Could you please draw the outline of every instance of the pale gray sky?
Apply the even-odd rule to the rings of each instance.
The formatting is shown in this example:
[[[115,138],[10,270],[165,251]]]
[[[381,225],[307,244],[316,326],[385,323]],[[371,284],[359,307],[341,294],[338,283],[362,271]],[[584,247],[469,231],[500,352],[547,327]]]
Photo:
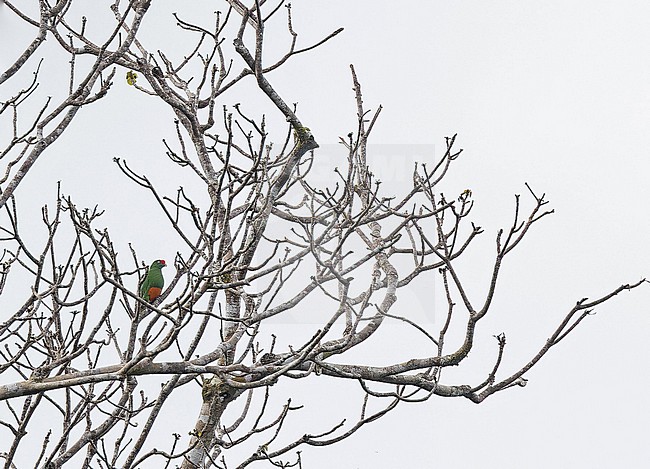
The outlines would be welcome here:
[[[480,329],[482,337],[458,380],[472,376],[472,384],[483,379],[485,358],[494,354],[493,334],[508,334],[505,364],[512,371],[529,360],[576,299],[599,296],[619,285],[650,275],[649,218],[647,213],[650,134],[650,3],[638,1],[511,1],[399,2],[380,0],[294,0],[294,26],[304,45],[343,25],[345,32],[318,50],[298,58],[268,78],[290,102],[299,102],[299,113],[321,144],[331,144],[355,128],[355,110],[348,64],[354,63],[362,85],[366,107],[385,106],[372,140],[377,144],[428,144],[440,150],[446,136],[456,133],[464,153],[442,191],[454,194],[471,187],[476,203],[473,220],[486,229],[463,272],[479,296],[485,289],[497,229],[510,223],[515,192],[528,202],[524,181],[547,196],[557,213],[539,223],[504,268],[495,305]],[[643,468],[650,459],[647,424],[650,411],[645,391],[650,384],[650,285],[623,295],[602,307],[528,374],[529,386],[499,393],[478,406],[464,400],[433,398],[424,404],[404,405],[343,443],[327,448],[303,449],[303,467],[312,469],[339,468],[381,469],[406,467],[446,469],[484,468]],[[117,85],[109,97],[85,115],[28,177],[18,194],[32,210],[55,197],[54,179],[62,179],[64,190],[88,205],[98,203],[107,209],[105,224],[130,225],[143,217],[139,190],[126,184],[110,160],[114,157],[160,159],[162,137],[169,137],[172,117],[162,107],[146,108],[154,99],[134,96],[134,89]],[[331,415],[335,396],[345,396],[357,388],[323,379],[294,393],[295,402],[304,401],[315,414]],[[182,53],[181,35],[160,34],[172,8],[182,11],[177,2],[158,1],[147,21],[143,42],[154,51],[160,41]],[[0,8],[0,43],[32,39],[12,23],[7,12]],[[134,241],[144,257],[158,257],[159,247],[145,245],[146,232],[125,232],[117,239]],[[409,298],[402,293],[395,315],[430,303],[416,290]],[[269,109],[263,98],[243,86],[239,99]],[[195,16],[215,9],[214,2],[191,2]],[[287,43],[280,23],[276,31],[285,42],[269,39],[269,55]],[[8,47],[0,47],[0,69],[13,60]],[[161,172],[153,177],[174,189],[179,183]],[[389,360],[389,352],[377,346],[371,361]],[[378,170],[396,163],[377,159]],[[191,417],[199,411],[196,405],[183,412]],[[315,432],[324,427],[299,428],[295,431]]]

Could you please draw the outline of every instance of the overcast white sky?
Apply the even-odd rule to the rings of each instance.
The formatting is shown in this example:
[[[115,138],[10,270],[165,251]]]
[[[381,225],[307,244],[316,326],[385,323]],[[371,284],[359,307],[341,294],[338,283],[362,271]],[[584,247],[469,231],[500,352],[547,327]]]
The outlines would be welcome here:
[[[456,133],[464,152],[444,190],[454,194],[471,187],[476,203],[473,220],[486,231],[475,248],[465,274],[479,293],[484,289],[496,231],[510,222],[515,192],[526,196],[525,182],[548,197],[557,213],[541,222],[505,266],[492,316],[480,326],[486,351],[493,351],[492,334],[507,333],[507,364],[513,369],[529,360],[567,310],[581,297],[597,297],[620,285],[650,275],[649,218],[647,214],[650,135],[650,3],[639,1],[508,1],[400,2],[381,0],[295,0],[294,26],[305,46],[343,25],[345,32],[318,50],[300,57],[268,78],[290,102],[298,102],[300,115],[321,144],[332,144],[355,127],[355,111],[348,64],[355,63],[367,108],[385,107],[374,133],[374,143],[398,145],[385,151],[377,150],[376,172],[396,167],[397,149],[424,143],[439,151],[446,136]],[[650,458],[647,424],[650,414],[646,391],[650,382],[650,285],[624,294],[602,307],[528,374],[529,385],[498,394],[478,406],[464,400],[434,398],[423,404],[403,406],[337,446],[304,451],[304,468],[547,468],[642,468]],[[122,86],[74,126],[74,135],[63,138],[52,156],[29,175],[18,195],[34,208],[53,199],[56,179],[63,179],[64,190],[87,203],[107,206],[106,224],[138,219],[137,190],[124,185],[110,160],[117,155],[133,160],[153,149],[161,159],[161,140],[171,128],[171,115],[145,109],[133,95],[134,89]],[[145,25],[145,44],[151,50],[161,48],[156,41],[185,52],[181,37],[161,33],[163,24],[174,24],[168,12],[181,3],[158,0]],[[0,63],[2,70],[15,58],[6,46],[8,40],[31,40],[32,32],[16,26],[5,8],[0,8]],[[431,302],[415,291],[396,306],[396,315]],[[195,18],[215,9],[214,2],[191,2]],[[140,242],[143,256],[157,257],[160,248]],[[401,176],[392,170],[382,173],[388,182],[397,185]],[[323,393],[320,410],[327,413],[333,402]],[[474,380],[481,381],[484,369],[475,367]],[[318,381],[311,392],[318,396],[324,389]],[[254,103],[265,98],[244,96]]]

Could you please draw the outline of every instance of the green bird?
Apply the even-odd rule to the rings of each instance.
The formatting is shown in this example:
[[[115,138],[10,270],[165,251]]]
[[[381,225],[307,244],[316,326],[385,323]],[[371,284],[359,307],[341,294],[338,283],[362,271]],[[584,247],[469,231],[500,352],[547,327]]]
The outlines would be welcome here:
[[[164,279],[162,275],[161,269],[167,265],[164,260],[160,259],[153,262],[149,268],[143,282],[141,283],[139,293],[141,298],[148,302],[153,302],[161,294],[164,283]]]

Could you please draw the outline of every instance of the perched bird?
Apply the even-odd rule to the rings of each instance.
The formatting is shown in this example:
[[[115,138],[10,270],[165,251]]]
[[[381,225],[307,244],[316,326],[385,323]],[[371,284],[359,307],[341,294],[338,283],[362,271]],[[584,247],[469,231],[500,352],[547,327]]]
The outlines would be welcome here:
[[[164,281],[161,270],[166,264],[164,260],[155,260],[150,266],[144,279],[140,286],[139,294],[141,298],[148,302],[153,302],[161,293],[164,285]]]

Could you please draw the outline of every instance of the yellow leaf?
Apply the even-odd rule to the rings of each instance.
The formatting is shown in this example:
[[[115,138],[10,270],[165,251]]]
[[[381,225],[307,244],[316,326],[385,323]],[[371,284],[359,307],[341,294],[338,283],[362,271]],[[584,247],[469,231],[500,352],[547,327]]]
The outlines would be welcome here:
[[[131,86],[135,85],[137,80],[137,75],[136,73],[132,71],[128,71],[126,75],[126,79],[128,84]]]

